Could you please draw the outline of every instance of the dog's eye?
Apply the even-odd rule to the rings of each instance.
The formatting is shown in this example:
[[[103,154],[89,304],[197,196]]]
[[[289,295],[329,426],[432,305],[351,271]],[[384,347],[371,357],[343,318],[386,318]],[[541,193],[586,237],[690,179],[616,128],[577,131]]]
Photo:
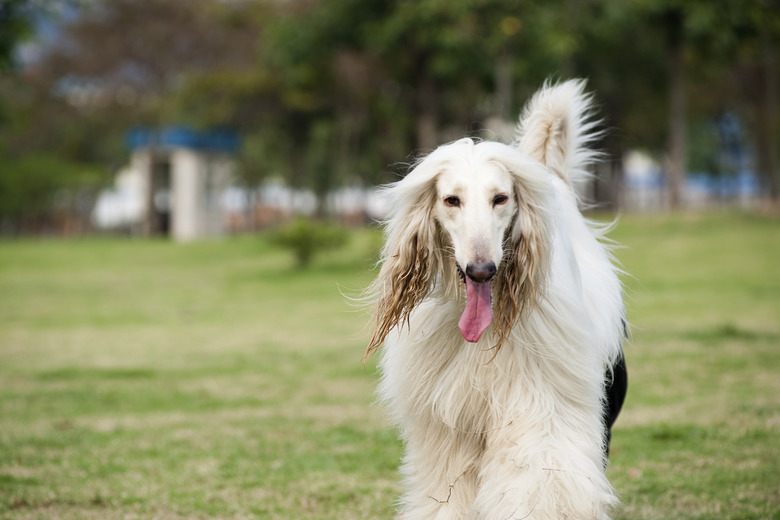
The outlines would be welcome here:
[[[459,207],[461,203],[460,199],[456,196],[449,196],[444,199],[444,204],[449,207]]]
[[[496,206],[505,204],[508,200],[508,196],[501,194],[500,195],[496,195],[493,200],[493,205]]]

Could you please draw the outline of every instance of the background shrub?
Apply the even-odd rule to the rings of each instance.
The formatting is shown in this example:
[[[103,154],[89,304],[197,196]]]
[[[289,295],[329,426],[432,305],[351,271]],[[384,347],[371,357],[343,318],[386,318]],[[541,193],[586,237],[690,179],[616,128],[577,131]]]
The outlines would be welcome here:
[[[322,251],[340,248],[346,245],[349,236],[346,230],[338,226],[326,222],[318,221],[305,217],[299,217],[270,234],[272,243],[291,250],[294,255],[297,267],[303,268],[310,265],[315,254]]]

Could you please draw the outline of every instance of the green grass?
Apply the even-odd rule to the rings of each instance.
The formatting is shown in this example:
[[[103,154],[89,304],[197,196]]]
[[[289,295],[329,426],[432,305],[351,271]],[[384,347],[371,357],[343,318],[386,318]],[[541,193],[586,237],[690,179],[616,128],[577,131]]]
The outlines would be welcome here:
[[[627,247],[615,251],[625,270],[634,277],[624,276],[633,338],[626,350],[630,384],[627,400],[613,436],[612,464],[608,473],[625,503],[619,518],[759,519],[780,517],[780,220],[735,214],[626,218],[611,236]]]
[[[48,519],[218,518],[341,519],[392,518],[399,489],[397,469],[402,447],[374,401],[375,369],[360,362],[368,335],[366,314],[350,307],[341,293],[355,294],[370,281],[377,244],[375,233],[355,232],[347,249],[319,256],[309,270],[295,271],[291,255],[254,236],[187,245],[147,240],[29,240],[0,242],[0,519]],[[611,236],[625,246],[615,252],[624,267],[633,337],[627,352],[630,375],[630,394],[615,430],[609,475],[625,503],[616,519],[724,518],[739,519],[780,517],[780,221],[740,214],[625,217]]]

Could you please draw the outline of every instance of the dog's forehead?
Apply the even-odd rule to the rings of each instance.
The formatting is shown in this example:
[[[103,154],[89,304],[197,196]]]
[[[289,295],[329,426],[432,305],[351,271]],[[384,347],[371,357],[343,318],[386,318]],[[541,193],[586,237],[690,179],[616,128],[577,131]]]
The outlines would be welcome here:
[[[496,162],[473,159],[468,161],[450,161],[442,169],[437,179],[437,186],[439,191],[453,193],[468,191],[473,192],[479,190],[489,192],[500,192],[511,191],[512,181],[509,173]]]

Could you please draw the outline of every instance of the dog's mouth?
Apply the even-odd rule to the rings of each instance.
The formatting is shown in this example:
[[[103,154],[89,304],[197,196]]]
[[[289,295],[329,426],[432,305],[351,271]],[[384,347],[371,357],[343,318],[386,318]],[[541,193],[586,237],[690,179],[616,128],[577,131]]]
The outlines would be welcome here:
[[[484,332],[492,322],[493,317],[492,304],[491,285],[490,281],[484,282],[476,282],[470,279],[456,262],[457,271],[460,277],[466,286],[466,306],[462,314],[458,324],[465,340],[473,343],[478,341]]]

